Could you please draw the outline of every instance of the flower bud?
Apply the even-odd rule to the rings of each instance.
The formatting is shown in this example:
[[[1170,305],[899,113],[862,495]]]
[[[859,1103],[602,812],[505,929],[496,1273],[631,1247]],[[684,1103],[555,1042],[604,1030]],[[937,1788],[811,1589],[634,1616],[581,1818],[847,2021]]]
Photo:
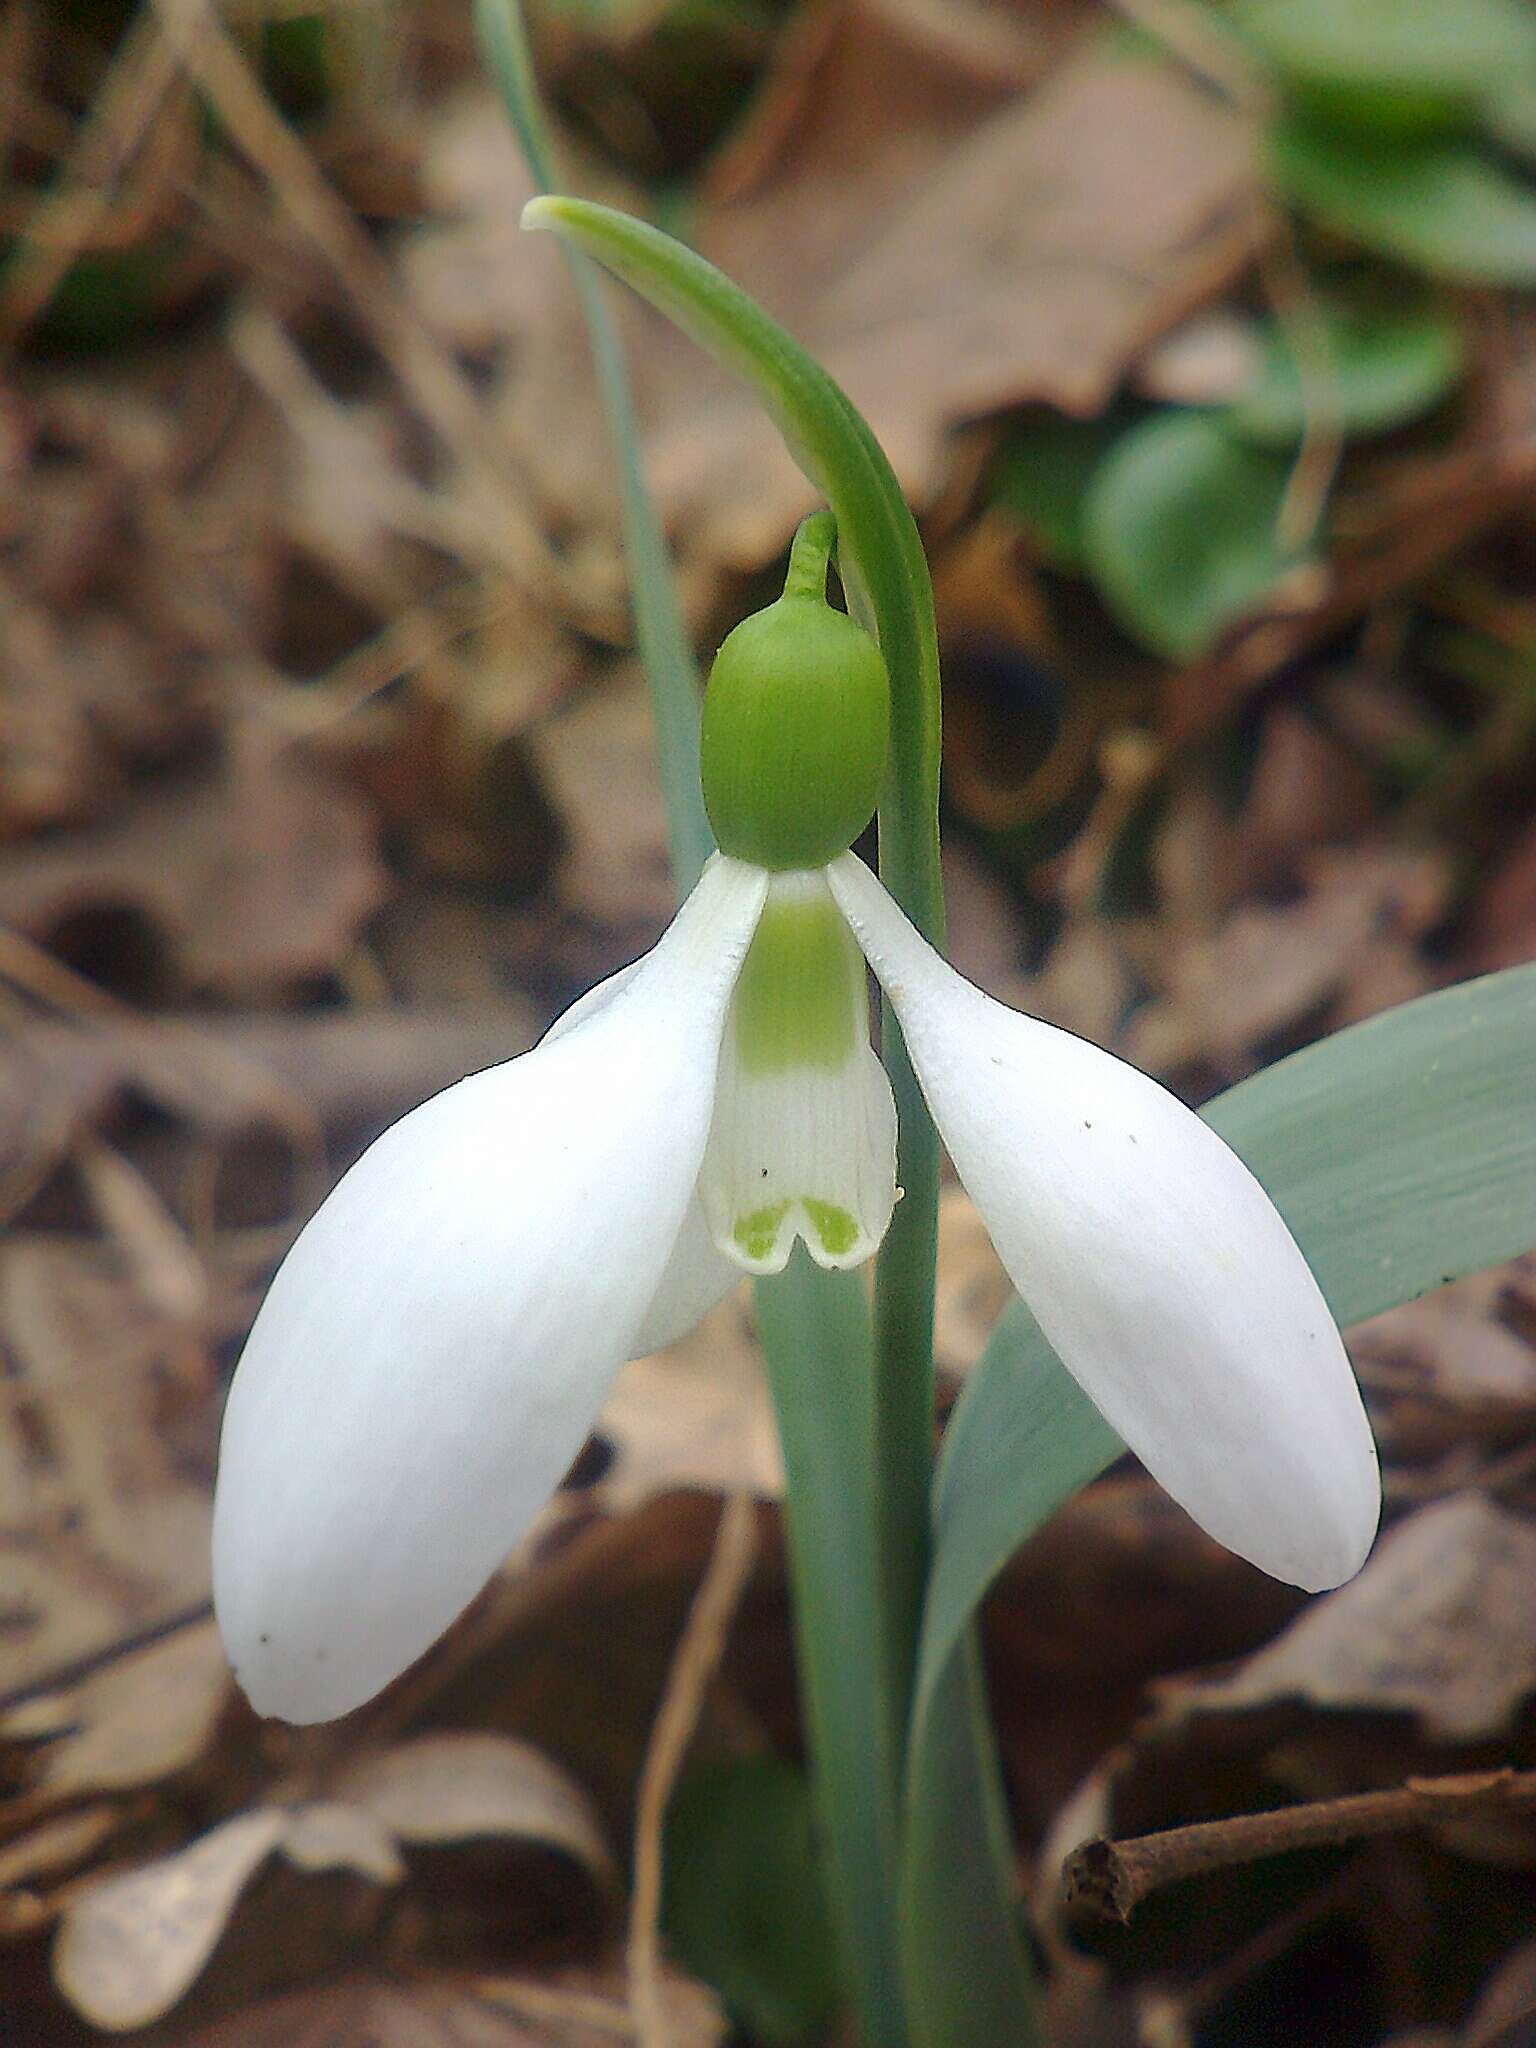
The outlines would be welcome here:
[[[722,852],[772,870],[819,868],[848,849],[873,817],[884,773],[889,732],[889,682],[883,658],[873,639],[852,619],[825,602],[826,565],[836,528],[829,513],[807,519],[796,538],[783,597],[735,627],[719,649],[704,700],[701,740],[703,791],[706,810]]]

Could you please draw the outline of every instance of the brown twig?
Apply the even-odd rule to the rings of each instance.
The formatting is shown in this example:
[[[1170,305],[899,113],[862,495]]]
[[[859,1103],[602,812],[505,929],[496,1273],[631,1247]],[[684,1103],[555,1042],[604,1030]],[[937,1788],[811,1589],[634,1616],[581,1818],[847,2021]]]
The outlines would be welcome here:
[[[730,1625],[753,1565],[757,1541],[756,1504],[751,1494],[733,1493],[724,1504],[709,1565],[697,1591],[672,1662],[642,1770],[637,1801],[633,1888],[627,1955],[630,2006],[639,2048],[666,2048],[670,2035],[663,1999],[658,1935],[663,1871],[662,1828],[672,1788],[694,1733],[707,1688],[720,1663]]]
[[[1066,1859],[1063,1870],[1066,1903],[1124,1923],[1150,1893],[1168,1884],[1237,1864],[1299,1849],[1342,1844],[1366,1836],[1404,1831],[1467,1815],[1524,1810],[1536,1806],[1536,1771],[1504,1770],[1411,1780],[1394,1789],[1296,1805],[1275,1811],[1192,1825],[1119,1841],[1100,1839],[1083,1844]]]

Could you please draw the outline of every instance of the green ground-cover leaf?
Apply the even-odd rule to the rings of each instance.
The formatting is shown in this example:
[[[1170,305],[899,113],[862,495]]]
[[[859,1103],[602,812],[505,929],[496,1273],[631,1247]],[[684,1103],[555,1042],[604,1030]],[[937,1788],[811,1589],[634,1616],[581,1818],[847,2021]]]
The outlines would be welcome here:
[[[1101,462],[1130,426],[1143,417],[1147,408],[1121,401],[1093,418],[1079,419],[1045,406],[1033,407],[1009,423],[990,475],[992,500],[1030,528],[1056,567],[1073,572],[1085,567],[1084,509],[1090,484]]]
[[[1484,95],[1503,73],[1536,65],[1536,15],[1523,0],[1240,0],[1232,20],[1291,91],[1335,125],[1377,132],[1424,132],[1467,123]]]
[[[712,1765],[687,1777],[670,1802],[665,1831],[665,1881],[662,1922],[669,1948],[687,1969],[717,1990],[733,2018],[768,2048],[785,2048],[821,2035],[839,1999],[839,1977],[806,1776],[792,1764],[774,1756],[753,1756]]]
[[[1173,660],[1189,660],[1206,653],[1226,629],[1249,612],[1302,557],[1280,541],[1279,521],[1292,466],[1288,457],[1237,438],[1216,413],[1179,409],[1148,420],[1122,437],[1095,470],[1083,510],[1086,561],[1111,610],[1138,639]]]
[[[1460,326],[1448,309],[1432,305],[1356,307],[1341,304],[1324,307],[1317,338],[1328,382],[1326,401],[1328,425],[1347,438],[1386,432],[1425,414],[1445,397],[1462,371],[1463,346]],[[1290,337],[1276,322],[1266,328],[1263,359],[1255,383],[1226,409],[1225,422],[1238,436],[1275,450],[1294,449],[1309,422],[1306,395]]]
[[[1281,192],[1305,212],[1361,244],[1431,275],[1461,282],[1521,287],[1536,284],[1536,193],[1471,141],[1435,138],[1393,142],[1344,134],[1334,127],[1294,115],[1277,123],[1269,139],[1269,170]]]

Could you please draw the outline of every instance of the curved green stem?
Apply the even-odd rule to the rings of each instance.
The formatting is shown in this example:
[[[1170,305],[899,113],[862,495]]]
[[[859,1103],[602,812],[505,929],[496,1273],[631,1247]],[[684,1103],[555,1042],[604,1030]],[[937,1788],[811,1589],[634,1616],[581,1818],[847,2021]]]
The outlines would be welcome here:
[[[896,1905],[900,1866],[899,1786],[905,1729],[883,1675],[878,1640],[880,1593],[874,1542],[870,1326],[858,1275],[821,1270],[798,1245],[785,1272],[756,1284],[758,1329],[774,1395],[786,1472],[786,1526],[805,1718],[814,1765],[828,1892],[853,1996],[869,2048],[907,2048]]]

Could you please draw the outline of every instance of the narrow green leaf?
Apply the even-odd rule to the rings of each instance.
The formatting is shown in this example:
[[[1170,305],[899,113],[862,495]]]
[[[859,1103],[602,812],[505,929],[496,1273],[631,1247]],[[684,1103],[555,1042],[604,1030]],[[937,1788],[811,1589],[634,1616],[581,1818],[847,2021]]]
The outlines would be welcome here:
[[[1088,489],[1084,523],[1087,563],[1107,602],[1125,626],[1149,647],[1175,660],[1193,659],[1208,651],[1225,630],[1250,612],[1299,558],[1281,545],[1277,526],[1292,466],[1286,457],[1239,441],[1213,413],[1179,410],[1153,417],[1121,438],[1099,466]]]
[[[1215,1099],[1203,1113],[1264,1182],[1305,1252],[1339,1322],[1350,1325],[1536,1245],[1536,966],[1490,976],[1410,1003],[1308,1048]],[[1007,1309],[950,1422],[936,1486],[934,1568],[926,1612],[911,1767],[913,1812],[953,1768],[941,1751],[948,1738],[934,1709],[979,1603],[1006,1560],[1059,1504],[1120,1453],[1119,1442],[1059,1364],[1021,1303]]]
[[[703,805],[699,772],[700,680],[674,584],[667,547],[644,480],[634,410],[621,351],[596,272],[579,254],[567,251],[590,337],[599,387],[619,468],[622,522],[634,604],[636,636],[653,701],[660,778],[667,817],[674,878],[680,895],[688,893],[714,846]],[[475,0],[475,22],[483,58],[499,89],[535,181],[546,188],[555,182],[554,155],[521,13],[515,0]]]
[[[977,1624],[965,1628],[922,1702],[909,1761],[900,1904],[912,2039],[923,2048],[974,2048],[981,2043],[1033,2048],[1039,2037],[1021,1910],[1016,1898],[1011,1827],[991,1720]]]
[[[1421,416],[1444,398],[1460,374],[1463,356],[1461,327],[1447,310],[1428,305],[1338,306],[1324,307],[1317,337],[1327,362],[1329,423],[1348,438],[1385,432]],[[1276,450],[1294,449],[1308,424],[1303,382],[1284,330],[1272,322],[1267,330],[1263,360],[1255,383],[1222,414],[1225,424],[1239,437]]]
[[[1536,194],[1470,143],[1453,139],[1398,142],[1347,136],[1331,126],[1294,117],[1278,123],[1269,140],[1270,173],[1284,195],[1329,226],[1365,246],[1435,276],[1461,282],[1522,287],[1536,284]]]
[[[786,1473],[786,1525],[805,1714],[816,1771],[829,1899],[869,2048],[903,2048],[906,2041],[896,1930],[902,1716],[886,1682],[879,1636],[882,1593],[874,1541],[873,1378],[869,1319],[858,1274],[823,1271],[798,1244],[784,1273],[756,1283],[758,1330],[774,1398]]]

